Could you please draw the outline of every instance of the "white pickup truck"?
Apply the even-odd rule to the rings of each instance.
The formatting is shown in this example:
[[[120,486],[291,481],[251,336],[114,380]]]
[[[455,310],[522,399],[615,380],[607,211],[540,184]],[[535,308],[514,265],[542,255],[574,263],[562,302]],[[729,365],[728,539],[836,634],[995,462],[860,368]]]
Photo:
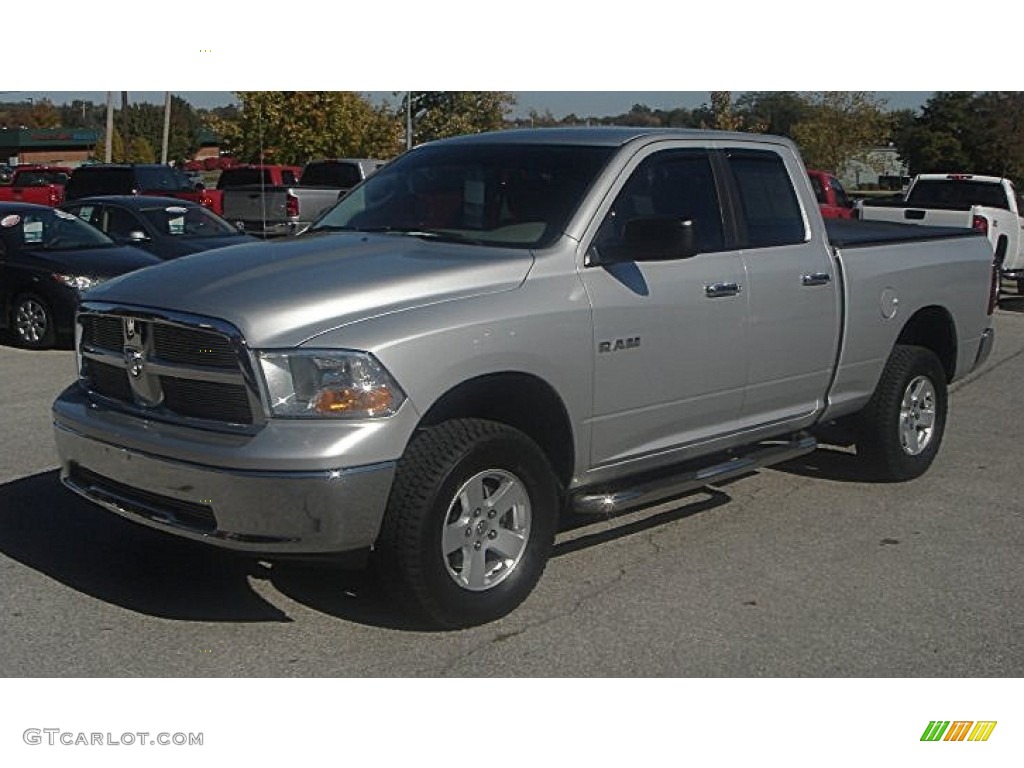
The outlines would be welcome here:
[[[915,177],[904,198],[893,201],[864,201],[859,210],[862,219],[938,226],[969,227],[987,235],[1002,270],[1002,277],[1016,281],[1018,292],[1024,295],[1024,240],[1021,236],[1022,222],[1020,214],[1024,206],[1024,200],[1016,191],[1011,181],[1005,178],[967,174],[921,174]]]

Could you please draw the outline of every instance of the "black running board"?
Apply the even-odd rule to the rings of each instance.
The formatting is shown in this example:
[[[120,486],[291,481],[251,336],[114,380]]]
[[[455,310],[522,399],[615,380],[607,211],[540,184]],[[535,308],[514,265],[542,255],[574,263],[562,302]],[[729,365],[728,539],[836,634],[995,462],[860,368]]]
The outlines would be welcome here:
[[[749,473],[759,468],[783,462],[814,451],[818,441],[813,437],[802,433],[785,442],[759,443],[741,453],[736,451],[715,463],[701,466],[689,463],[684,471],[638,482],[609,486],[597,491],[593,488],[583,489],[572,496],[570,507],[574,513],[609,515],[660,503],[709,485]]]

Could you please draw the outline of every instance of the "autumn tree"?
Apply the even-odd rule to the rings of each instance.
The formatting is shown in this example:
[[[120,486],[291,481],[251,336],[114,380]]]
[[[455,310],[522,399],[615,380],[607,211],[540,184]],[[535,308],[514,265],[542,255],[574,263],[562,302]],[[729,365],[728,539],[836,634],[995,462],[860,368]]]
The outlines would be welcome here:
[[[479,133],[502,129],[515,103],[515,96],[510,92],[490,91],[474,92],[449,91],[445,92],[412,92],[412,107],[413,145],[462,134]],[[400,101],[399,114],[404,117],[410,93],[405,93]]]
[[[401,124],[388,106],[373,106],[365,97],[357,93],[336,91],[298,92],[262,92],[250,91],[235,93],[241,108],[236,130],[231,137],[235,154],[243,161],[259,161],[290,164],[302,164],[314,157],[367,157],[390,158],[401,150]]]
[[[815,92],[808,96],[810,114],[793,127],[793,137],[799,145],[805,162],[809,167],[839,172],[855,160],[862,162],[871,167],[874,163],[870,151],[887,142],[889,134],[889,122],[884,107],[885,101],[867,92],[839,92]]]
[[[711,105],[704,104],[695,114],[699,120],[698,127],[727,131],[763,132],[764,126],[762,122],[750,118],[734,110],[732,92],[711,92]]]

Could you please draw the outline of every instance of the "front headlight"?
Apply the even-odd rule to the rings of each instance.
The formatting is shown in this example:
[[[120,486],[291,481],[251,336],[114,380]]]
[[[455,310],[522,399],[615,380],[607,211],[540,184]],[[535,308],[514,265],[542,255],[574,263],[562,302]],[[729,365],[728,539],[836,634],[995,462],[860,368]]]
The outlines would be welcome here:
[[[258,355],[269,395],[271,414],[278,417],[335,418],[361,419],[394,415],[406,398],[402,390],[378,361],[370,354],[351,351],[303,351],[260,351]]]
[[[102,282],[102,278],[98,278],[78,275],[67,275],[59,273],[52,273],[52,276],[57,282],[81,292],[85,291],[99,283]]]

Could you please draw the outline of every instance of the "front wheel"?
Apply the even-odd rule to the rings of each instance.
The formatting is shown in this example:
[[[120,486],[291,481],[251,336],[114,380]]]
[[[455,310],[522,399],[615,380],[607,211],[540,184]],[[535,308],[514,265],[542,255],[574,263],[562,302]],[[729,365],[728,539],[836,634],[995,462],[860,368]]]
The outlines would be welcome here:
[[[384,583],[399,603],[438,628],[467,627],[496,619],[512,611],[529,595],[543,572],[553,543],[559,507],[558,484],[543,453],[528,436],[503,424],[475,419],[456,419],[423,430],[413,439],[399,463],[380,536],[374,550],[374,565]]]
[[[48,305],[44,300],[32,294],[24,294],[16,299],[12,313],[12,325],[17,342],[20,346],[32,349],[40,349],[50,347],[55,343],[56,337],[53,314]]]
[[[927,470],[938,452],[944,432],[947,409],[946,373],[936,355],[925,347],[897,345],[890,356],[872,398],[858,417],[857,454],[877,479],[891,481],[909,480],[919,476]]]

